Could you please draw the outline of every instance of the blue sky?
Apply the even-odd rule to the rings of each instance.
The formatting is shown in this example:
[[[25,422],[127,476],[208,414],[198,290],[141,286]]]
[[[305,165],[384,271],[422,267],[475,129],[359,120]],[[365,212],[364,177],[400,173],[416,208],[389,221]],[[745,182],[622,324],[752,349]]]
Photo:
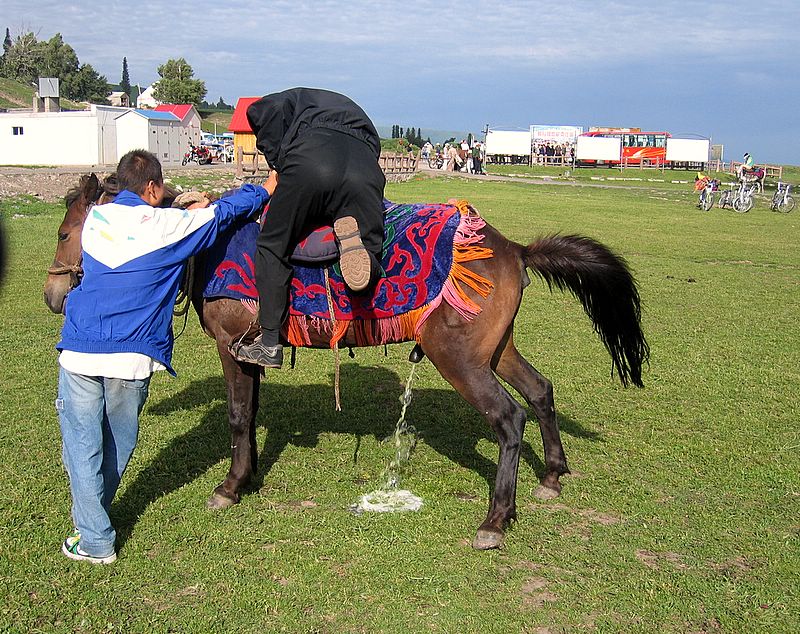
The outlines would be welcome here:
[[[148,84],[158,79],[157,67],[170,58],[184,57],[207,86],[208,100],[234,103],[238,96],[260,95],[298,85],[329,88],[352,96],[378,124],[479,132],[486,126],[525,130],[530,124],[611,125],[670,131],[675,136],[704,136],[724,145],[726,159],[738,159],[747,150],[760,162],[800,164],[800,71],[800,2],[789,0],[683,2],[671,1],[482,2],[353,0],[349,2],[288,0],[222,2],[206,0],[70,2],[65,0],[4,0],[0,5],[0,28],[9,27],[13,36],[27,29],[46,40],[58,31],[76,50],[81,62],[90,63],[113,83],[120,80],[122,57],[127,56],[132,83]]]

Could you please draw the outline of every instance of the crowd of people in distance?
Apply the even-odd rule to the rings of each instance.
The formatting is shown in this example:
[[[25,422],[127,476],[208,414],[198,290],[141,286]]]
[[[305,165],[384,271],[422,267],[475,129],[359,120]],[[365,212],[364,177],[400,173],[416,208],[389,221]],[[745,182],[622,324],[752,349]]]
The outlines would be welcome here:
[[[575,154],[575,144],[570,142],[559,143],[551,141],[535,141],[533,148],[532,157],[534,164],[541,165],[566,163],[572,165]]]
[[[429,162],[433,159],[439,158],[442,165],[438,168],[447,171],[455,171],[473,174],[486,174],[483,168],[485,160],[485,149],[483,144],[475,139],[471,146],[466,139],[462,139],[460,143],[445,143],[443,147],[440,143],[433,144],[429,141],[424,144],[421,149],[421,156],[423,161]]]

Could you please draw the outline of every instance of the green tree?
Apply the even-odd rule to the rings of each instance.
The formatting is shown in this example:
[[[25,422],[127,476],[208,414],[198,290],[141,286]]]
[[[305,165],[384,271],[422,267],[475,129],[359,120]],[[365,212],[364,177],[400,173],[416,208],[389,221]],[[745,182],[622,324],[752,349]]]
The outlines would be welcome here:
[[[27,32],[18,36],[4,53],[3,60],[2,76],[29,85],[33,85],[39,76],[39,71],[42,61],[42,48],[32,32]]]
[[[77,72],[79,65],[79,60],[74,50],[70,45],[65,43],[60,33],[57,33],[49,40],[38,43],[41,50],[41,60],[39,68],[40,77],[54,77],[63,79],[70,74]]]
[[[0,76],[3,76],[2,69],[6,53],[11,47],[13,43],[11,38],[9,29],[7,27],[5,37],[3,44],[3,51],[0,55]]]
[[[77,101],[85,101],[97,104],[108,104],[109,102],[107,98],[110,93],[110,87],[106,77],[101,75],[89,64],[81,64],[77,72],[71,75],[64,83],[62,94],[70,99]]]
[[[122,72],[120,84],[121,91],[127,94],[130,99],[131,91],[131,87],[128,67],[127,58],[123,56],[122,68]]]
[[[158,67],[158,74],[162,78],[155,83],[153,95],[155,99],[163,103],[184,104],[192,104],[198,107],[206,94],[206,89],[204,81],[193,79],[194,71],[184,58],[168,60],[165,64]]]

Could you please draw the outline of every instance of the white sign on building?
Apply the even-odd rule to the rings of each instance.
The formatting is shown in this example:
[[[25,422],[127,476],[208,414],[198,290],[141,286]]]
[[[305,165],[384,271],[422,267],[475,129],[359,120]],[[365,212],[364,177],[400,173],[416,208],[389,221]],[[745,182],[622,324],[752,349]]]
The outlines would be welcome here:
[[[486,155],[511,156],[525,156],[529,157],[531,152],[531,136],[530,131],[513,131],[495,130],[489,129],[486,136],[486,144],[485,151]]]
[[[682,139],[668,138],[666,141],[666,160],[673,162],[707,163],[709,159],[710,141],[706,139],[702,140],[694,139]]]
[[[537,124],[531,126],[531,136],[534,142],[550,142],[558,144],[571,143],[575,143],[579,135],[583,133],[583,127],[564,125],[541,125]]]
[[[576,151],[576,161],[620,161],[621,155],[621,138],[617,137],[605,137],[579,136],[577,140]]]

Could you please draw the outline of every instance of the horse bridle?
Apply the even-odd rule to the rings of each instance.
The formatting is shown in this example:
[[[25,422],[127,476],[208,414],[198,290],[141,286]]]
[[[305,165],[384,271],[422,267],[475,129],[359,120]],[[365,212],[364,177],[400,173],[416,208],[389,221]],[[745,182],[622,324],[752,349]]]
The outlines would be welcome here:
[[[84,274],[82,266],[83,252],[81,250],[77,264],[66,264],[56,259],[53,264],[47,270],[48,275],[59,275],[70,274],[70,285],[69,290],[72,290],[78,286]],[[90,203],[87,207],[87,215],[91,210],[95,203]]]
[[[70,290],[71,290],[78,286],[84,274],[82,266],[82,256],[78,263],[72,265],[68,265],[56,260],[54,264],[50,266],[47,270],[48,275],[57,275],[70,274]]]

